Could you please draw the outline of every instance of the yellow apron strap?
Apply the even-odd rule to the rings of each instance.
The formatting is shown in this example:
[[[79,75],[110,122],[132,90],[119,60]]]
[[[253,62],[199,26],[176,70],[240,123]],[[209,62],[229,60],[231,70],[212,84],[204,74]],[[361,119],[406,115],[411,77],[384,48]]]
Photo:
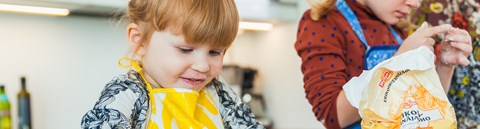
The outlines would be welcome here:
[[[124,68],[132,68],[133,66],[133,69],[137,71],[141,71],[142,69],[135,60],[132,59],[127,57],[121,57],[118,61],[118,63],[119,67]],[[122,64],[125,62],[127,62],[127,64]]]
[[[164,106],[163,110],[155,111],[154,115],[161,118],[163,123],[172,123],[172,120],[178,120],[177,126],[181,128],[190,128],[197,129],[204,128],[215,129],[222,126],[215,125],[221,118],[217,108],[215,106],[213,97],[204,89],[200,92],[195,91],[191,90],[187,92],[183,91],[181,92],[174,88],[167,88],[153,89],[150,83],[146,80],[141,66],[136,61],[131,58],[125,57],[121,57],[118,61],[118,66],[122,68],[131,69],[135,70],[139,73],[147,88],[149,92],[151,106],[152,110],[157,109],[156,106]],[[148,129],[153,128],[158,129],[159,125],[151,120],[148,123]],[[165,94],[164,98],[157,98],[153,92]],[[172,126],[170,124],[164,127],[167,128]],[[157,111],[160,114],[156,114]]]
[[[149,82],[145,79],[142,69],[138,63],[134,60],[132,58],[126,57],[121,57],[118,61],[118,66],[122,68],[132,68],[139,73],[142,79],[145,83],[147,86],[148,91],[152,91],[152,88]],[[122,64],[126,62],[127,62],[129,63],[126,64]]]

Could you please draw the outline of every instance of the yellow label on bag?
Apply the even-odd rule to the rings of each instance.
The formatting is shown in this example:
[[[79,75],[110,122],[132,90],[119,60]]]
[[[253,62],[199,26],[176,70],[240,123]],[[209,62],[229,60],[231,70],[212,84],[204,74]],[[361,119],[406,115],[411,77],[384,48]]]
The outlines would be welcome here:
[[[405,69],[407,70],[394,71],[384,68],[375,69],[372,80],[366,90],[364,95],[366,95],[360,102],[360,111],[362,118],[362,128],[367,129],[389,129],[393,128],[410,129],[438,129],[449,128],[447,129],[457,128],[455,114],[453,108],[447,99],[434,68],[422,71]]]

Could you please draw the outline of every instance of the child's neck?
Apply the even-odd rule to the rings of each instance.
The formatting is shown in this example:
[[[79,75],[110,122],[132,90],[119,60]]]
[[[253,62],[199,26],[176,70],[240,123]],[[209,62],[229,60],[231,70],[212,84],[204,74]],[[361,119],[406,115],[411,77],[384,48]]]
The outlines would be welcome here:
[[[147,82],[144,83],[148,83],[150,84],[152,88],[163,88],[160,84],[151,77],[150,77],[148,73],[144,71],[143,73],[143,77],[146,77],[144,78]]]

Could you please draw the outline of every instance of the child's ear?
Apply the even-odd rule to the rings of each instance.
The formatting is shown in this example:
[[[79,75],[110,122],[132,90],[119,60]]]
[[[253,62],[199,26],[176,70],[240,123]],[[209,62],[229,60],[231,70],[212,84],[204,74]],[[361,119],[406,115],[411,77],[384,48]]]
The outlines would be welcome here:
[[[143,56],[145,53],[146,49],[145,44],[142,43],[142,37],[143,37],[141,29],[138,25],[134,23],[130,23],[127,27],[127,38],[129,42],[131,50],[133,50],[135,55],[139,56]]]

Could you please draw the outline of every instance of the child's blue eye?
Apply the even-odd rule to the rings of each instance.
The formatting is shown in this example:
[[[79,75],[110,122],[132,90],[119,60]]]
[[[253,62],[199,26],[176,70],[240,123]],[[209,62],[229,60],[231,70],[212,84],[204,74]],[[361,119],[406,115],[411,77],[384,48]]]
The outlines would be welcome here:
[[[193,49],[179,48],[178,48],[181,53],[189,53],[193,51]]]

